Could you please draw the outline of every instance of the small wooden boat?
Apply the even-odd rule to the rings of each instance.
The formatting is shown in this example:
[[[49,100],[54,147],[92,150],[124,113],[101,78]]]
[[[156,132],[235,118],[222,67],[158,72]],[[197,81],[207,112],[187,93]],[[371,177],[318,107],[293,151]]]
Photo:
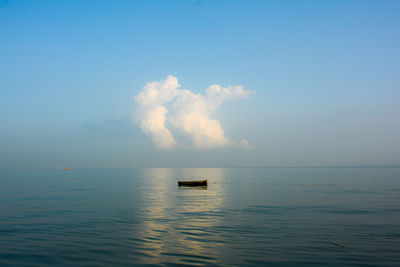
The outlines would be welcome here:
[[[64,168],[64,170],[72,170],[69,168]]]
[[[207,186],[207,180],[200,180],[196,181],[178,181],[178,186],[189,186],[193,187],[198,186]]]

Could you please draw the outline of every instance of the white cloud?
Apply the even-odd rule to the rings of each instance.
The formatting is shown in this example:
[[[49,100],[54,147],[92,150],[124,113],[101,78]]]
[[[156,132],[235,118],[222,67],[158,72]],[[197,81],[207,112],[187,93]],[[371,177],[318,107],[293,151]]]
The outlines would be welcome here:
[[[253,150],[253,148],[248,142],[246,139],[242,139],[242,140],[239,145],[240,147],[246,150]]]
[[[200,94],[195,94],[185,89],[176,100],[173,105],[174,114],[171,118],[171,123],[174,127],[182,132],[191,139],[195,148],[200,149],[209,149],[209,148],[226,146],[230,144],[230,140],[225,135],[218,120],[212,120],[209,116],[212,111],[210,108],[210,104],[205,97]]]
[[[172,135],[169,130],[165,126],[165,122],[166,116],[164,115],[168,112],[166,108],[162,106],[159,106],[149,110],[145,113],[140,125],[143,131],[151,136],[153,140],[159,148],[166,149],[173,147],[176,143]]]
[[[137,105],[137,109],[135,113],[136,120],[145,133],[149,134],[158,147],[162,149],[167,149],[173,147],[176,143],[170,131],[165,127],[166,113],[169,111],[162,105],[172,100],[178,93],[177,88],[180,86],[176,78],[172,76],[168,76],[165,80],[154,82],[150,82],[145,85],[143,89],[135,98]]]
[[[195,148],[200,149],[207,149],[226,146],[234,143],[226,137],[219,121],[209,117],[226,99],[241,98],[246,98],[253,92],[246,90],[241,86],[230,86],[225,88],[218,85],[211,85],[206,91],[206,95],[192,93],[190,90],[179,89],[178,79],[172,76],[168,76],[165,80],[147,83],[143,89],[135,98],[137,105],[137,109],[135,115],[137,121],[144,132],[150,135],[153,140],[159,148],[166,149],[171,148],[177,143],[169,130],[165,125],[167,120],[175,130],[179,131],[190,138]],[[172,102],[172,111],[167,119],[166,115],[168,112],[167,108],[162,105]],[[248,148],[250,146],[246,141]]]

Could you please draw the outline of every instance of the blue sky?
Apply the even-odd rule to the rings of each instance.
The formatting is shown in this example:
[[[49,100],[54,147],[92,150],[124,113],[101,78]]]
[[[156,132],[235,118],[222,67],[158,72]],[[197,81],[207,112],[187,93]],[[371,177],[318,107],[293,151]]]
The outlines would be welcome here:
[[[104,167],[255,166],[320,166],[381,165],[400,164],[400,51],[399,17],[400,5],[398,1],[14,1],[0,1],[0,167],[50,167],[61,166],[84,167]],[[204,150],[189,148],[158,149],[134,121],[135,97],[147,82],[163,80],[169,75],[176,76],[183,87],[200,94],[213,83],[223,86],[240,85],[257,93],[246,99],[237,99],[225,102],[212,116],[220,122],[226,136],[233,140],[247,139],[254,149],[244,150],[234,146]]]

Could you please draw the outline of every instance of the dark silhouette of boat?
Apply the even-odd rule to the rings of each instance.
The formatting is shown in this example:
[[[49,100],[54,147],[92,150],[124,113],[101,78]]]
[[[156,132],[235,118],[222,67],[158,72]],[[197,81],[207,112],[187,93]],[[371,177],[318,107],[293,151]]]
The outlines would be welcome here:
[[[178,186],[189,186],[193,187],[198,186],[207,186],[207,180],[200,180],[196,181],[178,181]]]

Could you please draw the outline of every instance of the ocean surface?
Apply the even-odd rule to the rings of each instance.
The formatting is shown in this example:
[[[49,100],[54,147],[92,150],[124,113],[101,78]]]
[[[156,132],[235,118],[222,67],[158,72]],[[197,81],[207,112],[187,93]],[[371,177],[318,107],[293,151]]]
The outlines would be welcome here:
[[[46,266],[153,265],[174,266],[185,265],[209,265],[220,266],[243,265],[354,265],[377,266],[400,265],[400,168],[255,168],[167,169],[74,169],[67,171],[57,169],[37,170],[0,170],[0,266]],[[178,179],[194,179],[207,178],[210,184],[205,188],[181,188],[177,186]]]

